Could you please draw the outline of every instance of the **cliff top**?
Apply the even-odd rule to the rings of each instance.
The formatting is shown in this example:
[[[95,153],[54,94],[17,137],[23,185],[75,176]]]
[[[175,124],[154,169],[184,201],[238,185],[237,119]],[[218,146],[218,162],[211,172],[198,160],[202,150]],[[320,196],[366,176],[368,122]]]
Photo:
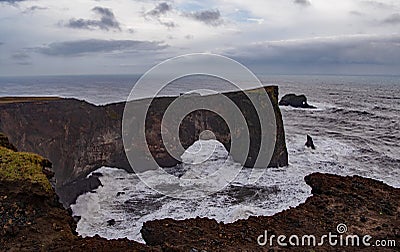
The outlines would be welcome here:
[[[0,97],[0,104],[11,103],[29,102],[46,101],[51,101],[63,99],[64,98],[50,96],[48,97]]]
[[[47,192],[50,192],[52,189],[51,185],[45,174],[43,172],[43,168],[47,166],[51,166],[50,162],[46,159],[36,154],[23,152],[16,152],[16,149],[9,143],[7,138],[0,132],[0,181],[14,182],[27,181],[38,185]]]
[[[159,251],[159,249],[147,247],[146,245],[124,239],[108,241],[97,236],[92,238],[82,238],[77,236],[74,232],[76,225],[74,220],[58,201],[58,199],[47,178],[52,176],[51,172],[45,168],[51,165],[49,161],[36,154],[20,152],[5,148],[10,145],[7,137],[0,133],[0,251],[114,251]]]

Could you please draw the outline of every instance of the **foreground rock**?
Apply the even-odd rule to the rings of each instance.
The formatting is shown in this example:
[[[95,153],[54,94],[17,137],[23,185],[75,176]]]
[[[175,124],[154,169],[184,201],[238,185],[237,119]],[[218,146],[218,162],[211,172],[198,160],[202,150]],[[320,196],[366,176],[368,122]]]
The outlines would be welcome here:
[[[364,235],[372,235],[371,245],[378,239],[385,240],[395,240],[398,247],[379,247],[380,251],[400,251],[400,189],[396,189],[377,181],[356,176],[352,177],[345,177],[316,173],[306,177],[305,181],[312,187],[313,196],[307,199],[305,203],[297,207],[282,212],[270,217],[251,217],[247,220],[241,220],[231,224],[224,224],[205,218],[200,218],[178,221],[170,219],[151,221],[144,224],[142,231],[143,237],[147,244],[152,246],[159,245],[166,251],[280,251],[378,251],[375,247],[329,246],[327,239],[324,246],[318,247],[307,246],[303,247],[289,246],[279,248],[276,237],[280,235],[292,236],[313,235],[318,238],[330,233],[338,235],[337,228],[340,223],[347,225],[348,231],[342,235],[359,235],[361,240]],[[257,238],[265,233],[267,229],[269,236],[276,235],[273,246],[269,246],[269,242],[264,246],[258,245]]]
[[[307,99],[305,95],[287,94],[284,96],[283,96],[279,102],[279,105],[284,106],[291,106],[297,108],[315,108],[317,107],[308,104]]]
[[[57,192],[60,196],[62,201],[67,205],[74,201],[79,193],[89,191],[99,184],[95,179],[88,181],[84,179],[89,173],[103,166],[116,167],[132,172],[123,147],[121,128],[122,116],[125,105],[124,102],[102,106],[96,106],[83,101],[50,97],[19,97],[17,98],[0,98],[0,131],[6,134],[19,150],[33,152],[46,157],[53,163],[53,168],[57,182]],[[187,148],[197,140],[200,133],[205,130],[211,130],[215,132],[217,138],[229,151],[231,139],[229,128],[218,115],[209,111],[204,110],[191,113],[183,120],[180,130],[181,145]],[[167,107],[177,97],[162,97],[154,100],[151,106],[146,119],[146,139],[152,155],[159,165],[163,167],[176,165],[179,161],[175,159],[168,154],[161,138],[161,120]],[[232,92],[224,94],[230,99],[241,109],[250,126],[251,144],[248,157],[246,161],[246,166],[252,166],[258,154],[260,143],[260,126],[254,110],[243,92]],[[276,167],[287,166],[288,160],[282,117],[278,105],[278,86],[265,87],[272,103],[277,124],[277,131],[275,148],[269,166]],[[200,95],[187,99],[203,99]],[[256,89],[252,94],[257,95]],[[136,146],[140,150],[143,146]]]
[[[74,232],[76,224],[68,212],[59,204],[57,196],[51,186],[45,173],[48,165],[50,165],[49,161],[35,154],[18,152],[7,148],[9,145],[4,142],[0,143],[0,251],[113,251],[160,251],[156,248],[151,248],[139,243],[124,239],[111,241],[97,237],[84,239],[77,236]]]

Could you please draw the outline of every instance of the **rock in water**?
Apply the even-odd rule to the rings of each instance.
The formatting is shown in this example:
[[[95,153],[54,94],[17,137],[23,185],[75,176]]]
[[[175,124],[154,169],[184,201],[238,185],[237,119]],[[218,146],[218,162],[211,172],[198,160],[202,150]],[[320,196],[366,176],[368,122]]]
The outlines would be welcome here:
[[[125,192],[118,192],[117,195],[117,197],[121,195],[125,195]]]
[[[305,144],[305,146],[314,150],[316,149],[314,144],[313,141],[312,137],[309,135],[307,135],[307,140]]]
[[[116,221],[113,219],[111,219],[107,221],[108,226],[112,226],[115,225]]]
[[[284,106],[290,106],[298,108],[317,108],[314,106],[310,105],[307,103],[307,99],[305,95],[287,94],[286,95],[282,97],[279,103],[279,105]]]

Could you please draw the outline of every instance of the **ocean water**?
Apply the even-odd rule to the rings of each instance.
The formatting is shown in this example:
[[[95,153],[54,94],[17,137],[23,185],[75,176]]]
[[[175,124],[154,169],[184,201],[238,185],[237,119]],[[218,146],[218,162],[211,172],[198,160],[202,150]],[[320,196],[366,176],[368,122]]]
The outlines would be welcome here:
[[[380,180],[395,187],[400,187],[400,77],[375,76],[259,76],[264,84],[275,84],[279,86],[280,96],[288,93],[305,94],[310,104],[317,106],[314,110],[281,107],[286,135],[286,142],[289,154],[289,167],[268,168],[256,183],[248,183],[249,170],[245,169],[223,190],[210,196],[193,200],[183,200],[170,198],[150,189],[134,175],[115,168],[103,167],[96,171],[104,174],[100,179],[103,186],[78,198],[76,204],[71,206],[74,214],[81,217],[77,229],[78,233],[83,236],[92,236],[96,234],[108,238],[118,238],[125,237],[142,242],[140,231],[143,223],[150,220],[166,218],[182,219],[196,217],[208,217],[227,223],[253,215],[271,215],[302,203],[311,195],[311,188],[304,183],[304,176],[314,172],[321,172],[345,175],[359,175]],[[60,77],[14,78],[0,78],[0,96],[53,95],[83,99],[96,104],[102,104],[125,100],[138,76],[65,76]],[[171,172],[190,171],[192,176],[201,176],[215,170],[225,161],[233,168],[238,165],[230,159],[229,154],[219,142],[212,140],[200,140],[188,149],[183,158],[190,163],[212,154],[206,162],[199,164],[184,164],[177,168],[171,168]],[[203,88],[218,90],[232,89],[227,83],[208,78],[197,77],[181,80],[165,90],[163,94],[174,95],[194,89]],[[317,150],[306,149],[304,145],[307,133],[313,137]],[[109,227],[107,220],[114,219],[116,224]],[[149,172],[143,176],[155,175]]]

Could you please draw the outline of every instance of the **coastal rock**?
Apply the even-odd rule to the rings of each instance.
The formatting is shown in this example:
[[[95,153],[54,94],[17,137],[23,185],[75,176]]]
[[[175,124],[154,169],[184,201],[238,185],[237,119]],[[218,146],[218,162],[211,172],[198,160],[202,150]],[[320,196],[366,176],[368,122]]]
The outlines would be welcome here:
[[[297,108],[315,108],[317,107],[308,104],[307,99],[305,95],[287,94],[283,96],[279,102],[279,105],[284,106],[291,106]]]
[[[1,146],[14,151],[17,151],[17,149],[14,145],[10,143],[8,137],[2,133],[0,131],[0,146]]]
[[[53,164],[53,169],[57,183],[57,191],[62,201],[67,205],[74,200],[77,194],[92,190],[98,186],[99,182],[75,183],[77,180],[84,181],[89,173],[103,166],[116,167],[132,172],[131,168],[125,154],[122,138],[122,117],[125,106],[124,102],[98,106],[74,99],[67,99],[52,97],[19,97],[17,98],[0,98],[0,130],[9,136],[11,141],[16,145],[19,150],[34,152],[48,158]],[[229,151],[231,141],[229,128],[218,115],[209,111],[196,111],[186,116],[181,124],[180,137],[182,147],[187,148],[193,144],[204,130],[211,130],[216,133],[216,138],[224,144],[225,148]],[[146,119],[146,136],[149,150],[159,166],[166,167],[174,166],[180,162],[168,154],[161,138],[161,121],[167,107],[174,101],[177,97],[161,97],[153,100]],[[240,107],[249,123],[253,125],[250,129],[251,144],[245,165],[251,167],[259,153],[261,132],[258,119],[253,109],[249,104],[247,96],[242,92],[231,92],[224,94]],[[265,87],[274,108],[277,129],[275,149],[269,167],[281,167],[288,165],[288,156],[285,141],[284,129],[281,115],[278,104],[278,86]],[[191,96],[187,99],[198,99],[202,96]],[[258,92],[253,92],[256,96]]]
[[[97,236],[90,238],[81,238],[75,234],[76,223],[68,211],[64,209],[58,201],[58,197],[55,193],[43,172],[45,159],[36,154],[17,152],[13,150],[0,146],[0,251],[161,251],[156,247],[151,248],[145,245],[127,239],[113,240],[104,239]]]
[[[116,223],[115,219],[111,219],[107,221],[107,225],[109,226],[112,226],[116,224]]]
[[[327,242],[322,246],[278,246],[276,238],[272,246],[268,243],[264,246],[258,245],[257,240],[261,234],[264,240],[266,230],[269,237],[283,235],[289,236],[294,235],[301,237],[305,235],[314,235],[318,239],[330,233],[339,235],[337,228],[339,224],[345,224],[348,230],[342,235],[359,235],[361,240],[364,235],[369,235],[373,237],[371,243],[377,239],[388,240],[394,240],[398,242],[398,228],[400,224],[400,189],[391,187],[381,182],[374,180],[357,176],[346,177],[335,175],[316,173],[305,177],[306,183],[311,186],[313,195],[300,205],[271,216],[250,217],[246,220],[239,220],[233,223],[225,224],[206,218],[199,218],[183,220],[164,219],[151,221],[144,223],[141,233],[147,244],[153,246],[159,246],[165,251],[189,251],[193,248],[199,251],[203,250],[210,251],[342,251],[376,251],[375,247],[360,246],[332,247]],[[398,251],[393,247],[381,247],[379,251]],[[360,216],[364,216],[363,221],[360,221]]]
[[[76,223],[71,216],[71,212],[63,208],[58,202],[58,198],[43,172],[43,158],[35,154],[17,152],[0,146],[0,250],[5,251],[122,251],[297,251],[302,250],[313,251],[348,251],[376,251],[376,247],[356,246],[330,246],[327,242],[320,246],[292,246],[282,247],[278,246],[275,239],[273,245],[260,246],[257,240],[263,241],[267,230],[267,235],[276,235],[296,236],[313,235],[318,238],[331,233],[338,236],[337,225],[346,225],[347,231],[342,235],[372,236],[371,245],[375,240],[395,241],[399,239],[400,213],[400,189],[391,187],[379,181],[358,176],[345,177],[336,175],[316,173],[305,177],[306,183],[311,186],[313,195],[304,203],[274,215],[265,217],[260,216],[225,224],[206,218],[179,220],[168,219],[151,221],[144,223],[141,233],[147,244],[142,244],[127,239],[109,240],[101,238],[97,235],[91,238],[81,238],[75,234]],[[379,247],[379,251],[397,251],[395,247]]]
[[[93,174],[92,175],[86,178],[79,178],[74,181],[71,182],[64,185],[60,188],[57,188],[56,192],[61,199],[62,197],[62,202],[65,207],[68,208],[71,204],[75,204],[76,203],[76,199],[81,195],[87,192],[91,192],[103,184],[101,182],[99,178],[100,177]]]
[[[305,144],[306,147],[309,148],[313,149],[314,150],[316,149],[312,138],[310,135],[307,135],[307,140]]]

